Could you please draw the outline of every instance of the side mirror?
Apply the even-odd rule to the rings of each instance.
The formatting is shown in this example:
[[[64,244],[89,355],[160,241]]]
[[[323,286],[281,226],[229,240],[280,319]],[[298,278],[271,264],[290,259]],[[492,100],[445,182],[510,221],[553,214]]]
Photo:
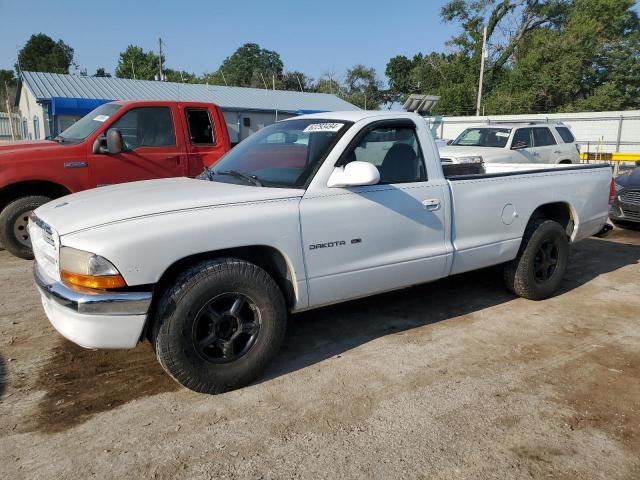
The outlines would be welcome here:
[[[116,154],[121,153],[124,149],[124,144],[121,132],[117,129],[113,128],[107,131],[106,138],[107,151],[111,154]]]
[[[380,180],[380,174],[378,168],[367,162],[357,161],[353,161],[344,166],[335,168],[329,179],[327,186],[330,188],[340,188],[357,186],[376,185]]]
[[[453,142],[453,140],[451,139],[449,140],[447,140],[446,145],[451,145]]]
[[[92,146],[92,153],[95,154],[102,154],[107,153],[106,141],[106,137],[102,136],[98,136],[95,140]]]

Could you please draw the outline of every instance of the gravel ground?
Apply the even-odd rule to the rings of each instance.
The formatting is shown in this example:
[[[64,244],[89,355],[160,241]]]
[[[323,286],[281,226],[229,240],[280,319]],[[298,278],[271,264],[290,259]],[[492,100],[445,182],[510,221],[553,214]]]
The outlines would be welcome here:
[[[205,396],[182,389],[162,373],[148,343],[128,351],[93,351],[81,349],[60,337],[47,323],[31,280],[31,263],[0,254],[0,479],[73,478],[377,478],[482,479],[487,478],[640,479],[640,232],[616,230],[605,240],[590,239],[574,246],[568,273],[558,296],[540,303],[520,299],[506,292],[495,268],[457,276],[439,282],[293,316],[283,351],[261,380],[250,387],[218,396]]]

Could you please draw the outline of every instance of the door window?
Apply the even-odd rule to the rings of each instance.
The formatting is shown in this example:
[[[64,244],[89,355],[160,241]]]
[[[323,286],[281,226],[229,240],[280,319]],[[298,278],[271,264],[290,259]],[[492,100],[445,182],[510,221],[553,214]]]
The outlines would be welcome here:
[[[533,130],[534,142],[534,146],[537,147],[555,145],[556,143],[555,139],[549,129],[549,128],[544,127],[542,128],[534,128]]]
[[[210,116],[208,110],[204,109],[186,109],[186,115],[191,144],[202,145],[211,145],[215,143],[213,128]]]
[[[380,127],[370,130],[357,146],[347,157],[347,161],[361,161],[370,163],[377,167],[380,173],[380,183],[384,184],[426,181],[427,177],[423,156],[414,129],[409,127]]]
[[[533,129],[527,128],[522,128],[515,131],[514,135],[511,148],[530,148],[532,145],[532,139],[531,130]]]
[[[166,107],[142,107],[130,110],[114,123],[110,128],[116,128],[120,130],[122,134],[125,147],[128,151],[140,147],[150,147],[175,146],[175,137],[170,109]]]

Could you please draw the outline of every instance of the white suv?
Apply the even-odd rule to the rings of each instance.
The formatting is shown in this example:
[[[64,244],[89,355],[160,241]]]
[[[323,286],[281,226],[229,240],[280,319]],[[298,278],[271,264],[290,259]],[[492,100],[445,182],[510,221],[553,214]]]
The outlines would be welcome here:
[[[440,156],[443,163],[537,163],[564,164],[579,163],[580,157],[579,147],[576,143],[573,135],[567,126],[560,123],[556,124],[542,123],[530,123],[526,124],[495,124],[476,126],[467,128],[452,142],[448,145],[440,148]]]

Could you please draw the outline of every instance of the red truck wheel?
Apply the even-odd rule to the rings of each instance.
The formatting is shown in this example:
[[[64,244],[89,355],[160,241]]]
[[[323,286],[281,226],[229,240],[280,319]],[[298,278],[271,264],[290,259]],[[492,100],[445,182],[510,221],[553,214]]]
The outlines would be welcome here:
[[[32,211],[51,200],[49,197],[41,196],[27,196],[15,200],[8,204],[0,213],[0,242],[8,252],[20,258],[27,259],[34,259],[27,227],[28,223],[28,219]]]

